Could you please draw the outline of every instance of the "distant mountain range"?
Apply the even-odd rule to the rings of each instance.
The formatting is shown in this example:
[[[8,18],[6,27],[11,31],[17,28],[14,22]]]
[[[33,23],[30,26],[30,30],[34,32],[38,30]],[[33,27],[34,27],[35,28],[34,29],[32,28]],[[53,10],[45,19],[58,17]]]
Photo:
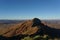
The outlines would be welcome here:
[[[21,22],[25,20],[0,20],[0,23],[8,24],[15,23]]]
[[[0,23],[8,24],[15,23],[21,22],[26,20],[0,20]],[[41,20],[48,23],[58,23],[56,22],[60,23],[60,20]]]

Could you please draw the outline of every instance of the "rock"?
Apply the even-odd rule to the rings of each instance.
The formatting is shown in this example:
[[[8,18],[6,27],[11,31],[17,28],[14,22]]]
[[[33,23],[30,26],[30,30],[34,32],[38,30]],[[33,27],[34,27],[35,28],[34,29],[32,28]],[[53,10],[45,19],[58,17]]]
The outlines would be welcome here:
[[[33,25],[31,26],[39,26],[41,23],[40,19],[36,18],[35,18],[31,21],[33,21]]]
[[[33,18],[35,19],[25,21],[14,25],[8,28],[0,30],[3,32],[1,32],[0,36],[1,35],[5,37],[13,37],[13,38],[17,37],[18,38],[17,36],[20,35],[18,36],[25,35],[37,35],[35,34],[39,35],[37,34],[42,35],[46,34],[53,37],[56,36],[60,37],[60,29],[55,29],[43,24],[40,19],[36,18]],[[2,30],[3,30],[4,31],[2,31]],[[15,36],[15,37],[14,37],[14,36]]]
[[[21,23],[16,24],[8,29],[4,32],[2,34],[3,36],[10,37],[20,35],[31,35],[36,33],[39,29],[38,27],[41,22],[38,18],[33,18],[35,19],[25,21]]]

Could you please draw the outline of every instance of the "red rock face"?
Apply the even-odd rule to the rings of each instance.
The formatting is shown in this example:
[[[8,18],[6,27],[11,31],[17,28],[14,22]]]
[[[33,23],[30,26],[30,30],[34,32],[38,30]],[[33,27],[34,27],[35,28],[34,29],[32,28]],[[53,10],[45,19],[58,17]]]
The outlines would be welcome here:
[[[37,25],[38,25],[38,18],[37,20],[35,19],[31,20],[30,20],[20,23],[19,23],[15,25],[14,25],[8,29],[8,27],[6,31],[1,34],[2,35],[6,37],[10,37],[18,35],[31,35],[37,32],[39,29]],[[36,22],[37,22],[37,23],[36,24]],[[34,26],[34,24],[35,24],[35,25]],[[33,26],[33,27],[32,28],[32,26]]]
[[[19,35],[28,35],[37,34],[41,35],[46,34],[50,36],[59,36],[60,38],[60,29],[51,28],[50,26],[45,25],[42,23],[41,22],[39,19],[35,18],[34,19],[25,21],[24,22],[13,25],[12,26],[8,28],[4,28],[0,29],[0,35],[7,37],[11,37]]]

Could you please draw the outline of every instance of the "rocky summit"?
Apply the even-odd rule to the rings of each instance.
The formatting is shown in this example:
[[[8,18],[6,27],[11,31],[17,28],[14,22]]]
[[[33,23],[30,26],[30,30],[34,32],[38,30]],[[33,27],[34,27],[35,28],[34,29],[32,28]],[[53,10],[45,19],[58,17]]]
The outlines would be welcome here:
[[[56,37],[54,36],[60,37],[60,29],[58,29],[52,28],[46,25],[43,24],[45,23],[42,23],[40,19],[36,18],[35,18],[31,20],[27,20],[23,22],[15,24],[10,27],[0,29],[0,35],[3,37],[11,37],[9,38],[21,37],[21,35],[26,35],[30,36],[33,35],[31,36],[36,35],[42,35],[46,34],[52,37]],[[0,38],[1,38],[1,37],[0,36]]]
[[[37,26],[40,26],[41,22],[38,18],[33,18],[35,19],[25,21],[14,25],[8,28],[2,30],[4,31],[1,33],[2,36],[9,37],[20,35],[31,35],[36,33],[40,28]]]

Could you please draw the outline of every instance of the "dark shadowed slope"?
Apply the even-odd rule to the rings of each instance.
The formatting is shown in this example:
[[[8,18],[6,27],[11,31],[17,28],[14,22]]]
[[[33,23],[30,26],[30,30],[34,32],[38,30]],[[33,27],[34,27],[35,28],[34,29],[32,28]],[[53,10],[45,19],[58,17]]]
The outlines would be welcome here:
[[[50,26],[46,25],[45,25],[37,18],[33,18],[35,19],[25,21],[21,23],[16,24],[12,26],[5,29],[2,29],[2,32],[0,32],[0,36],[1,34],[0,38],[9,39],[13,40],[14,39],[19,39],[24,36],[28,35],[31,36],[38,35],[42,35],[46,34],[52,37],[59,37],[60,39],[60,29],[51,28]]]

